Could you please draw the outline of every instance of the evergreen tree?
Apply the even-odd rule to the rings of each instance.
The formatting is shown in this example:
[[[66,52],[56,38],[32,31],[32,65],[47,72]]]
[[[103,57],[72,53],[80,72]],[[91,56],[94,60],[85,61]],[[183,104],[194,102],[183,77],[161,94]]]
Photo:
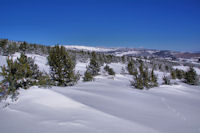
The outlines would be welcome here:
[[[178,79],[182,79],[184,75],[184,71],[182,70],[177,69],[175,70],[176,76]]]
[[[153,66],[151,73],[151,87],[155,87],[158,86],[157,77],[154,73],[154,68]]]
[[[158,86],[156,74],[155,76],[154,71],[154,67],[152,70],[150,75],[149,72],[147,65],[145,68],[144,65],[143,61],[139,61],[140,65],[139,67],[139,71],[138,73],[137,69],[134,69],[133,77],[133,81],[131,81],[131,85],[138,89],[140,89],[154,87]]]
[[[133,80],[131,82],[131,86],[133,86],[137,89],[144,89],[143,80],[142,76],[135,73],[133,77]]]
[[[125,63],[126,61],[124,54],[121,58],[122,63]]]
[[[4,52],[6,49],[6,47],[8,43],[8,40],[6,39],[1,39],[0,42],[0,54],[1,52],[4,56]]]
[[[100,70],[100,67],[98,63],[96,53],[94,52],[92,52],[91,56],[90,63],[87,69],[88,72],[91,73],[92,77],[93,76],[99,75],[98,74]]]
[[[172,69],[171,68],[171,72],[170,75],[171,73],[171,78],[174,79],[176,79],[176,72]]]
[[[185,83],[192,85],[197,85],[198,84],[198,80],[199,80],[197,76],[197,74],[193,67],[188,68],[190,69],[185,73],[185,77],[184,80],[185,78]]]
[[[74,61],[73,63],[70,57],[63,46],[59,47],[60,46],[56,46],[52,48],[51,47],[48,58],[48,62],[50,66],[50,74],[51,78],[54,82],[53,84],[57,86],[70,86],[74,85],[77,81],[78,79],[78,75],[76,75],[74,71],[75,65]]]
[[[134,61],[132,60],[130,61],[129,62],[127,66],[127,69],[130,75],[134,75],[135,66],[134,65]]]
[[[29,47],[27,43],[25,42],[24,42],[20,44],[19,49],[21,52],[25,54],[25,53],[28,49]]]
[[[8,89],[7,87],[8,93],[9,94],[15,94],[16,90],[17,90],[20,88],[26,89],[34,85],[39,85],[40,79],[44,80],[47,78],[42,76],[44,75],[39,71],[38,67],[31,58],[29,58],[25,55],[23,54],[22,53],[18,59],[14,61],[12,58],[8,58],[7,61],[7,66],[5,66],[1,67],[2,71],[0,74],[0,75],[4,77],[4,79],[2,82],[2,84],[8,84]]]
[[[135,87],[137,89],[143,89],[144,87],[143,72],[143,62],[139,62],[141,63],[139,69],[139,73],[136,68],[133,73],[133,81],[131,81],[131,85]]]
[[[90,72],[86,70],[86,72],[84,74],[83,81],[86,81],[84,82],[89,81],[93,81],[94,80],[93,76]]]
[[[149,84],[150,80],[149,74],[148,67],[146,67],[144,71],[143,69],[143,73],[141,72],[142,77],[143,79],[143,83],[146,88],[150,88],[150,82]]]
[[[115,74],[114,70],[107,65],[104,67],[104,69],[107,73],[108,72],[109,75],[115,75]]]

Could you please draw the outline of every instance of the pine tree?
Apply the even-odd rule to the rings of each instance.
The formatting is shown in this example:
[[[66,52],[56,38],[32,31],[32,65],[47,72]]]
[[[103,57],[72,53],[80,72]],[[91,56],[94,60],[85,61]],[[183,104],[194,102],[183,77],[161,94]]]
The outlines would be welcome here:
[[[108,72],[109,75],[115,75],[115,74],[114,70],[107,65],[104,67],[104,69],[107,73]]]
[[[137,89],[144,89],[143,80],[141,75],[137,75],[136,77],[136,74],[133,78],[133,81],[131,81],[131,86],[133,86]]]
[[[158,86],[157,77],[154,73],[154,68],[153,66],[151,73],[151,87],[155,87]]]
[[[1,39],[0,42],[0,53],[2,53],[4,55],[6,49],[7,43],[8,45],[8,40],[6,39]]]
[[[22,53],[18,59],[14,61],[13,59],[8,57],[7,60],[7,66],[5,66],[1,67],[2,71],[0,74],[0,75],[4,77],[4,79],[2,82],[2,84],[8,84],[8,89],[7,87],[8,93],[9,94],[15,94],[16,91],[20,88],[26,89],[34,85],[39,85],[40,79],[45,80],[45,78],[39,70],[37,65],[36,65],[32,59],[33,58],[29,58],[24,54]]]
[[[86,81],[84,82],[89,81],[93,81],[94,80],[93,76],[90,72],[86,70],[86,72],[84,74],[83,81]]]
[[[185,77],[184,80],[185,78],[185,83],[192,85],[197,85],[198,84],[198,80],[199,80],[197,76],[197,74],[193,67],[188,68],[190,69],[185,73]]]
[[[134,75],[135,66],[134,65],[134,61],[132,60],[130,61],[129,62],[127,66],[127,69],[130,75]]]
[[[77,81],[78,79],[78,75],[75,74],[75,69],[74,71],[75,65],[74,61],[73,63],[70,57],[63,46],[59,47],[60,46],[56,46],[52,48],[51,47],[48,58],[48,62],[50,66],[50,74],[51,78],[54,82],[53,84],[57,86],[70,86],[74,85]]]
[[[184,75],[184,71],[182,70],[177,69],[175,70],[176,76],[178,79],[182,79]]]
[[[148,67],[146,67],[144,71],[143,69],[143,73],[141,73],[143,79],[143,83],[146,88],[150,88],[150,82],[149,84],[150,80],[149,74]]]
[[[134,68],[133,76],[133,80],[131,81],[129,82],[131,82],[131,86],[133,86],[137,89],[143,89],[144,88],[143,79],[143,75],[141,74],[141,70],[143,70],[143,67],[142,69],[140,65],[140,71],[139,69],[140,73],[138,72],[136,68]]]
[[[171,78],[174,79],[176,79],[176,74],[174,70],[172,68],[170,75],[171,73]]]
[[[90,58],[90,63],[87,69],[88,72],[91,73],[92,77],[93,76],[99,75],[98,74],[100,70],[100,67],[97,61],[96,53],[94,52],[92,52],[91,59]]]
[[[27,43],[25,42],[24,42],[20,44],[19,49],[21,52],[25,54],[29,47]]]

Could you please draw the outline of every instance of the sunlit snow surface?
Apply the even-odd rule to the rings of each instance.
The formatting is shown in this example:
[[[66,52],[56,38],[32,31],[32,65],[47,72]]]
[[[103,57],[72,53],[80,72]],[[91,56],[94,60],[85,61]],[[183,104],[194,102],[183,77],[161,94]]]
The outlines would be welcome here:
[[[148,90],[139,90],[131,88],[130,85],[131,76],[120,74],[121,68],[126,66],[119,63],[113,63],[109,65],[115,70],[116,74],[117,73],[114,79],[111,77],[105,75],[96,77],[94,82],[85,82],[79,81],[78,84],[72,87],[63,87],[41,88],[34,86],[27,90],[20,90],[19,99],[15,102],[10,102],[10,105],[4,108],[2,107],[9,101],[3,101],[0,105],[0,131],[3,133],[81,133],[200,133],[200,87],[191,86],[181,83],[177,85],[168,86],[164,85]],[[35,57],[36,62],[39,65],[40,69],[45,71],[50,70],[46,64],[46,58],[41,56],[31,55]],[[86,64],[82,63],[78,63],[75,70],[84,73]],[[3,62],[2,56],[0,61]],[[160,76],[162,73],[157,72]]]

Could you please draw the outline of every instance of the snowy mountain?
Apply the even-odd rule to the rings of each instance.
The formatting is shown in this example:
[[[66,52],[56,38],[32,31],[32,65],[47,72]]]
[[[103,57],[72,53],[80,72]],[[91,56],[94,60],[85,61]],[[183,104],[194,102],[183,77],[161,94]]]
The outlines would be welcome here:
[[[181,52],[168,50],[160,50],[140,48],[109,48],[93,47],[87,46],[69,45],[65,45],[63,46],[67,49],[76,50],[90,51],[94,51],[103,53],[112,54],[117,56],[121,56],[125,55],[130,56],[143,56],[154,57],[169,58],[167,57],[174,58],[189,58],[200,57],[200,53]]]
[[[71,45],[64,45],[64,46],[66,49],[77,50],[89,51],[104,52],[108,52],[113,50],[115,49],[109,48],[103,48],[97,47],[85,46]]]

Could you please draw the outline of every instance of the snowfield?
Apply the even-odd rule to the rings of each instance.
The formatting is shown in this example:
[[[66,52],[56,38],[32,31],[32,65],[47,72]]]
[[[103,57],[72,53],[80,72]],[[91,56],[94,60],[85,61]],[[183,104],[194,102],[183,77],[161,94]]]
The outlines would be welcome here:
[[[125,67],[125,64],[116,63],[112,63],[108,65],[113,68],[116,73],[115,77],[100,75],[96,77],[94,82],[85,82],[79,81],[74,87],[63,87],[41,88],[34,86],[27,90],[20,90],[19,99],[14,102],[7,100],[0,103],[0,131],[3,133],[83,133],[200,133],[200,87],[187,85],[181,82],[176,85],[162,85],[158,87],[147,90],[141,90],[133,89],[130,85],[131,76],[127,75],[120,75],[121,67]],[[46,58],[41,56],[31,55],[29,56],[35,57],[36,62],[39,66],[41,70],[48,71],[49,69],[46,63]],[[83,74],[85,70],[86,63],[81,63],[77,62],[76,70]],[[5,62],[5,59],[1,55],[0,60],[2,66]],[[10,105],[6,107],[3,106],[9,101]],[[163,73],[156,72],[159,76]]]
[[[102,52],[106,52],[114,50],[115,49],[104,48],[96,47],[86,46],[72,45],[63,45],[65,48],[74,50],[78,50],[91,51]]]

